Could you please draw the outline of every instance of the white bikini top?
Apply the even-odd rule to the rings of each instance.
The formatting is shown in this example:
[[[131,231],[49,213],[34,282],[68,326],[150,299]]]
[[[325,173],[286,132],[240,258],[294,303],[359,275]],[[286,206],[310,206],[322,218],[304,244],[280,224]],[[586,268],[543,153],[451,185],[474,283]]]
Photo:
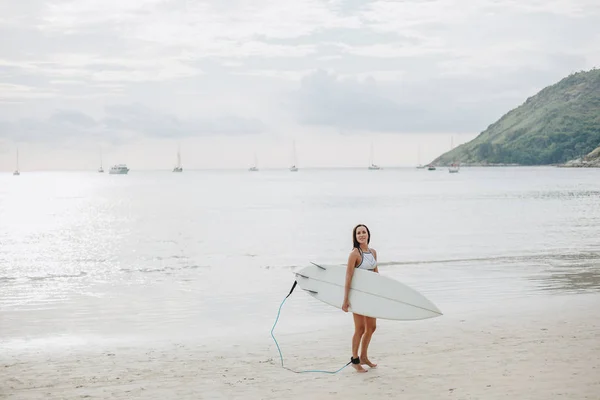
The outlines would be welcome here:
[[[361,256],[362,258],[361,263],[355,268],[370,270],[374,270],[377,266],[377,261],[371,251],[363,252],[359,250],[361,252]]]

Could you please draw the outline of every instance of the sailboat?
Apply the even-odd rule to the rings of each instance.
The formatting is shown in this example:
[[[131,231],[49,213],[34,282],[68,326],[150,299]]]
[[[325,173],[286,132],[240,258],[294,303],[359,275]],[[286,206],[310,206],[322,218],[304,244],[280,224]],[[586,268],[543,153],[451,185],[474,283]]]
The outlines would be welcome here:
[[[449,167],[449,173],[458,173],[460,168],[459,164],[455,161],[456,162],[452,162]],[[452,151],[454,147],[453,142],[453,135],[451,138],[451,149]]]
[[[130,170],[127,166],[126,164],[118,164],[111,166],[111,168],[109,170],[109,174],[123,175],[128,174],[129,170]]]
[[[254,162],[253,166],[249,168],[249,171],[254,172],[260,171],[259,170],[257,166],[257,157],[255,152],[254,154]]]
[[[98,170],[99,173],[104,173],[104,171],[102,163],[102,150],[100,150],[100,166]]]
[[[293,141],[292,158],[293,161],[291,167],[288,169],[292,172],[297,172],[298,170],[297,166],[295,165],[297,164],[296,155],[295,141]]]
[[[180,149],[178,146],[177,157],[177,166],[175,166],[172,172],[182,172],[183,170],[181,164],[181,160]]]
[[[423,169],[427,166],[422,165],[421,162],[421,146],[419,143],[418,150],[418,162],[417,169]]]
[[[16,158],[16,169],[13,173],[14,176],[18,176],[20,175],[19,166],[19,152],[17,147]]]
[[[370,157],[370,161],[368,169],[371,170],[378,170],[382,168],[374,163],[374,155],[373,142],[371,142]]]

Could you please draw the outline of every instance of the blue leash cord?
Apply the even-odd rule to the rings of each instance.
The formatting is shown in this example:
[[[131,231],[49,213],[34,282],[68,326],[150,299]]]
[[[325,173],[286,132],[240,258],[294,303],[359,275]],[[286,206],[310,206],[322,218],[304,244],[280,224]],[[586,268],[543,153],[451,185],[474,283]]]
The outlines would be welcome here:
[[[284,366],[283,356],[279,345],[273,333],[280,316],[281,310],[284,304],[287,299],[292,293],[298,281],[295,281],[288,295],[284,299],[279,308],[275,322],[271,330],[271,335],[277,347],[279,354],[282,368],[295,373],[318,373],[335,374],[347,367],[351,362],[349,362],[338,370],[334,371],[314,370],[296,371]]]

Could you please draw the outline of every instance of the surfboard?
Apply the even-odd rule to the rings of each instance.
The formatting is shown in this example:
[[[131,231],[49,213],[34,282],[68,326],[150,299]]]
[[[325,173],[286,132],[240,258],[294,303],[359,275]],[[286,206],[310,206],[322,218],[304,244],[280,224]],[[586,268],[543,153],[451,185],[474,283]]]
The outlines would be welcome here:
[[[362,269],[355,269],[349,292],[350,312],[381,319],[410,321],[426,319],[442,316],[442,312],[429,300],[423,295],[414,289],[390,277]],[[303,268],[295,273],[298,286],[315,298],[334,307],[341,309],[343,303],[346,271],[346,266],[330,265],[318,265],[314,264]]]

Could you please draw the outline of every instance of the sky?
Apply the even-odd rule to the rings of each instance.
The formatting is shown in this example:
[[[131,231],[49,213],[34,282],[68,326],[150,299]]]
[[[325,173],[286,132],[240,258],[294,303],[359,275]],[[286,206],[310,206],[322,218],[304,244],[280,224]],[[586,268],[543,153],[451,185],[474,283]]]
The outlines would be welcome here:
[[[473,139],[501,116],[540,90],[574,72],[600,67],[600,2],[594,0],[235,0],[0,0],[0,171],[13,171],[18,147],[20,170],[92,170],[103,164],[127,163],[131,169],[172,169],[179,147],[184,168],[248,168],[256,155],[260,168],[285,168],[291,164],[293,142],[299,167],[368,166],[372,146],[374,162],[385,167],[424,164],[456,145]]]

